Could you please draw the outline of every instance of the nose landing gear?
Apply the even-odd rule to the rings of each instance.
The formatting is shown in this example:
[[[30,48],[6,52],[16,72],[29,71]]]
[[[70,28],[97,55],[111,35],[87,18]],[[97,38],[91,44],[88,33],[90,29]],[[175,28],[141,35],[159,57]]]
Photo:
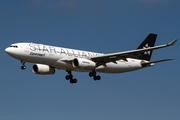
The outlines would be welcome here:
[[[23,70],[27,69],[26,68],[25,63],[26,62],[22,60],[20,61],[22,65],[21,68]]]

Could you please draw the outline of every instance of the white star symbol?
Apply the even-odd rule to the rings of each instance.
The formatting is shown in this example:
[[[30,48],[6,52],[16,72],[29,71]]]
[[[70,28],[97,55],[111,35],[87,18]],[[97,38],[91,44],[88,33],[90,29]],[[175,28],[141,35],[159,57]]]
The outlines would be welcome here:
[[[146,55],[150,55],[150,51],[147,51],[143,53]],[[149,48],[148,42],[143,48],[143,49],[148,48]]]

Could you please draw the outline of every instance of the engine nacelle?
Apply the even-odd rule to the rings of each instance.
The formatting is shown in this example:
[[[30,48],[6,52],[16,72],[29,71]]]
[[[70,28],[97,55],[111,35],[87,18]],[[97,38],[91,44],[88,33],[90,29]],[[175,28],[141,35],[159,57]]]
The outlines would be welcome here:
[[[55,69],[54,68],[47,65],[41,64],[37,64],[33,65],[32,69],[33,73],[37,74],[44,75],[54,74],[55,73]]]
[[[75,58],[72,63],[73,67],[76,68],[78,67],[79,68],[91,70],[95,68],[96,67],[96,63],[90,60],[82,58]]]

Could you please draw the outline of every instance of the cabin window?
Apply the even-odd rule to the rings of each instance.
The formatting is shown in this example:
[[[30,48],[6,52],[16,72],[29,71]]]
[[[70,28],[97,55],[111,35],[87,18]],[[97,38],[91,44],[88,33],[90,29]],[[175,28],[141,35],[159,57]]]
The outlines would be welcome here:
[[[10,47],[18,48],[18,46],[16,45],[11,45]]]

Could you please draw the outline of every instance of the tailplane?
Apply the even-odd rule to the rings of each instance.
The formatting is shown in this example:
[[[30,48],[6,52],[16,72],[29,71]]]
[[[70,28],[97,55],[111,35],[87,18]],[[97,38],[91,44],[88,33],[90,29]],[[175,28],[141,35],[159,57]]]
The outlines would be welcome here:
[[[150,33],[146,38],[137,49],[142,49],[151,47],[155,47],[154,46],[157,36],[157,34],[154,34]],[[137,57],[140,58],[138,59],[150,61],[151,57],[153,51],[147,51]]]

